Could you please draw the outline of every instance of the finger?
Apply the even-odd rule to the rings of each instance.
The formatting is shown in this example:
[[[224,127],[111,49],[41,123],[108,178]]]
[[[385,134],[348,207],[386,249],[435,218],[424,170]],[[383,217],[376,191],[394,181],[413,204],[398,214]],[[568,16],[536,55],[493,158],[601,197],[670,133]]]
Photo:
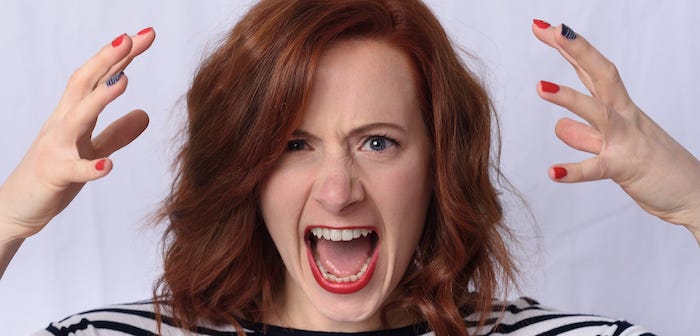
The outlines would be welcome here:
[[[562,118],[557,123],[555,127],[555,133],[559,139],[572,148],[592,154],[599,154],[601,151],[603,146],[603,142],[601,134],[590,126],[568,118]]]
[[[613,113],[608,107],[602,104],[596,99],[565,86],[560,86],[554,83],[541,80],[538,84],[537,90],[540,97],[548,101],[565,108],[582,118],[597,130],[604,132],[608,127]]]
[[[552,26],[547,22],[541,20],[535,19],[531,28],[534,34],[539,40],[558,51],[574,68],[582,82],[591,93],[593,89],[592,80],[588,74],[581,68],[574,58],[570,55],[557,44],[556,37],[557,36],[556,27]]]
[[[122,34],[116,38],[109,44],[105,46],[93,57],[82,66],[74,72],[69,80],[64,94],[59,103],[59,111],[66,112],[94,90],[99,80],[105,76],[113,66],[129,54],[132,46],[132,40],[128,35]]]
[[[612,105],[616,107],[627,105],[630,99],[622,81],[616,66],[605,57],[582,36],[578,34],[565,24],[561,24],[553,29],[536,33],[536,37],[540,38],[539,34],[555,48],[563,54],[568,55],[571,59],[572,64],[576,64],[581,68],[576,71],[585,73],[589,76],[591,83],[589,89],[594,96],[599,98],[604,102]],[[549,37],[545,36],[548,33]]]
[[[98,179],[107,175],[112,170],[113,166],[112,161],[108,158],[99,158],[101,159],[89,160],[84,159],[72,161],[72,164],[67,167],[68,171],[66,175],[71,182],[76,183],[84,183]]]
[[[65,131],[75,136],[79,137],[92,132],[98,117],[102,110],[111,102],[123,93],[126,89],[128,82],[127,76],[122,72],[111,77],[106,81],[101,84],[78,104],[75,108],[67,112],[65,116],[66,126]]]
[[[565,163],[552,166],[549,170],[549,176],[553,181],[567,183],[585,182],[605,179],[609,177],[606,161],[599,156],[595,156],[577,163]]]
[[[147,128],[149,121],[148,115],[143,110],[134,110],[112,123],[96,137],[92,140],[97,157],[106,157],[130,143],[140,135]]]
[[[154,41],[156,35],[154,30],[151,26],[140,31],[131,37],[132,41],[132,48],[127,56],[116,64],[112,66],[108,72],[97,82],[98,86],[100,82],[106,81],[111,74],[115,74],[125,70],[134,58],[148,49]]]

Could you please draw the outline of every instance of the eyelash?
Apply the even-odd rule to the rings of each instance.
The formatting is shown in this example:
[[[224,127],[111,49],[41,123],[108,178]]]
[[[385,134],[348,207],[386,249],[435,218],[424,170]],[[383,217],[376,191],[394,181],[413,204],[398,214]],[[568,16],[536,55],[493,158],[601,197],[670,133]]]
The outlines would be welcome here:
[[[381,152],[393,146],[399,147],[400,146],[399,142],[385,134],[381,135],[376,134],[365,137],[361,144],[361,148],[365,147],[370,141],[380,139],[387,141],[389,143],[387,147],[383,150],[379,150],[376,152]],[[300,138],[296,139],[292,139],[288,141],[286,151],[289,152],[299,151],[305,149],[309,147],[308,143],[303,139]],[[301,148],[302,145],[305,148]]]
[[[376,152],[382,152],[394,146],[398,147],[400,145],[399,144],[396,140],[392,138],[387,135],[371,135],[367,137],[366,137],[362,143],[361,149],[362,148],[363,148],[371,142],[371,141],[381,139],[388,142],[387,147],[381,150],[377,150]]]
[[[301,148],[296,148],[293,146],[298,145],[308,147],[308,143],[306,143],[306,141],[302,139],[291,139],[293,140],[289,140],[286,147],[286,151],[289,152],[299,151],[303,149]]]

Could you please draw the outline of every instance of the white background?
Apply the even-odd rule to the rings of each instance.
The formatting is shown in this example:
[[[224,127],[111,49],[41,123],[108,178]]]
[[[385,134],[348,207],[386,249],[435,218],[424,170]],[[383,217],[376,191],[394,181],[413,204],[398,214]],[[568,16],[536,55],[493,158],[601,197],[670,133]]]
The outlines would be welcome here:
[[[562,310],[594,313],[626,319],[664,335],[695,335],[700,315],[700,248],[686,229],[664,223],[643,212],[611,181],[574,185],[559,185],[548,180],[547,169],[551,163],[581,160],[589,155],[568,149],[553,136],[554,121],[571,113],[540,100],[534,90],[540,78],[584,89],[567,63],[553,50],[537,41],[530,31],[531,19],[542,18],[556,24],[563,21],[588,39],[617,64],[634,101],[694,154],[700,154],[700,99],[699,34],[700,7],[696,1],[529,1],[428,1],[456,42],[480,58],[469,61],[489,86],[502,122],[503,144],[502,169],[527,200],[534,221],[520,203],[508,202],[509,223],[521,233],[521,244],[513,247],[522,260],[524,273],[520,288],[509,295],[526,295]],[[59,98],[70,74],[99,48],[124,31],[132,34],[152,24],[159,35],[153,47],[128,68],[129,90],[103,112],[98,128],[133,108],[143,108],[152,116],[149,130],[131,146],[111,156],[116,166],[108,178],[89,184],[68,209],[39,234],[25,242],[0,282],[0,328],[2,335],[24,335],[75,312],[99,306],[151,297],[151,285],[160,272],[160,230],[149,217],[169,188],[175,131],[181,124],[184,107],[182,99],[197,64],[248,7],[251,1],[57,1],[0,1],[0,178],[4,179],[20,159]]]

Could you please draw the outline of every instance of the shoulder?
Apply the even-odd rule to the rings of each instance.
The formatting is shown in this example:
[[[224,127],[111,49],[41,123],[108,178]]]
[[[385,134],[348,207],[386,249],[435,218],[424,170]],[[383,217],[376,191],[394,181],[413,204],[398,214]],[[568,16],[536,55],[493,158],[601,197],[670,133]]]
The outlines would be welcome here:
[[[653,336],[653,334],[640,327],[627,322],[589,314],[576,314],[559,312],[544,306],[532,299],[524,297],[514,301],[502,302],[496,302],[490,318],[487,322],[487,326],[480,330],[476,335],[492,335],[496,334],[521,335],[557,335],[564,334],[574,336],[582,336],[595,335],[604,336],[608,335],[623,336]],[[477,318],[474,314],[464,318],[470,328],[470,334],[475,334]]]
[[[170,315],[167,306],[160,305],[161,317],[160,333],[156,312],[156,305],[153,300],[143,301],[109,306],[91,310],[72,315],[60,321],[51,323],[44,329],[34,334],[34,336],[62,335],[81,336],[133,335],[185,335],[184,330],[177,328]],[[222,334],[235,335],[234,327],[216,327],[208,325],[202,325],[193,333],[188,335],[217,335]]]

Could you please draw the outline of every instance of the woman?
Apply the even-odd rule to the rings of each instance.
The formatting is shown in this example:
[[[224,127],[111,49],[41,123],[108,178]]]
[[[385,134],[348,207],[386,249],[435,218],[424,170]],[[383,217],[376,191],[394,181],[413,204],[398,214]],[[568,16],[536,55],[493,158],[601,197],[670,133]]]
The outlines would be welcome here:
[[[263,2],[253,8],[232,32],[228,40],[203,64],[188,95],[189,123],[187,139],[179,157],[179,175],[162,215],[169,221],[169,243],[154,321],[138,327],[154,332],[156,324],[166,334],[172,329],[212,328],[225,325],[254,330],[265,328],[248,322],[263,323],[273,332],[284,331],[271,326],[322,331],[366,331],[410,326],[392,333],[429,327],[440,335],[465,334],[464,321],[483,332],[507,329],[510,324],[546,313],[525,299],[502,316],[492,302],[497,285],[508,284],[515,272],[501,235],[501,209],[490,179],[490,104],[482,88],[458,60],[438,22],[422,4],[411,2],[360,2],[314,5],[304,2]],[[612,178],[651,213],[695,231],[698,217],[698,162],[632,105],[610,63],[567,27],[536,21],[533,29],[537,37],[559,50],[572,62],[595,99],[545,81],[538,88],[543,98],[571,109],[595,127],[564,120],[558,127],[561,138],[573,147],[599,155],[590,161],[552,167],[551,178],[565,182]],[[127,115],[91,142],[89,136],[100,108],[124,91],[127,82],[120,70],[153,42],[153,31],[146,29],[133,38],[121,35],[76,73],[59,107],[30,152],[0,191],[0,214],[5,214],[5,261],[26,237],[37,231],[71,200],[83,182],[105,176],[112,167],[107,155],[136,138],[148,121],[141,110]],[[689,174],[678,178],[623,161],[631,152],[675,158]],[[77,160],[43,174],[60,141],[79,144],[70,152]],[[84,314],[47,328],[54,333],[105,327],[98,323],[83,322]],[[593,333],[622,331],[641,334],[634,326],[582,315],[582,322],[607,326]],[[641,142],[637,139],[664,144],[665,151]],[[575,327],[572,321],[557,321],[555,327]],[[640,128],[643,136],[631,136]]]

